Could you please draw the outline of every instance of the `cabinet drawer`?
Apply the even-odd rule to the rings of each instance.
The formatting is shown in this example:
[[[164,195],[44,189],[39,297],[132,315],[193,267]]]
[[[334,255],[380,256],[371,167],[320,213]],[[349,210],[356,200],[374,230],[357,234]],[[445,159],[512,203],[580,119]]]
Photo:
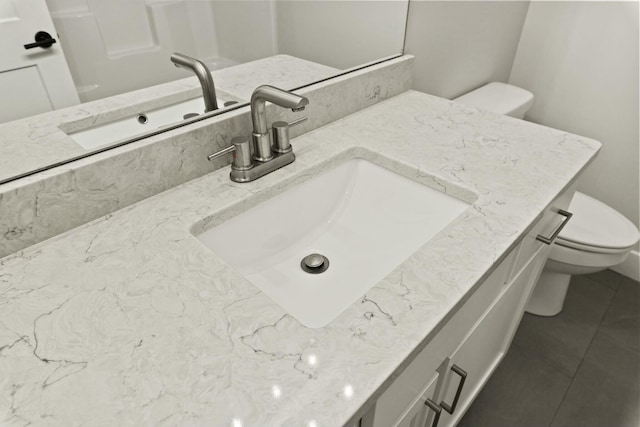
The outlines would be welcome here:
[[[443,361],[450,355],[487,308],[497,297],[501,291],[511,269],[516,253],[515,249],[475,291],[469,299],[415,358],[406,367],[376,402],[373,427],[389,427],[411,406],[417,396],[430,381]]]

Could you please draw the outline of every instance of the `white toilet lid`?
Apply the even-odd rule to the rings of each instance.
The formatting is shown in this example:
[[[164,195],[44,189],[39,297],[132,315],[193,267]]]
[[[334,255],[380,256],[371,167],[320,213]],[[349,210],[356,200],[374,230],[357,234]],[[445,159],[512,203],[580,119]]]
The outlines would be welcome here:
[[[560,245],[571,247],[573,242],[579,246],[586,246],[599,248],[620,249],[632,247],[638,241],[639,233],[634,224],[621,214],[607,205],[595,199],[580,192],[576,192],[568,210],[574,214],[558,237]]]

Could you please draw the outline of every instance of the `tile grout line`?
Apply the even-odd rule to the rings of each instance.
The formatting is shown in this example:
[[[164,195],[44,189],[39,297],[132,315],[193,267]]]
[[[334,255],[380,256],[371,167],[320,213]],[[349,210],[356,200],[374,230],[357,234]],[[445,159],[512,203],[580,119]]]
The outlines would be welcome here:
[[[566,395],[573,382],[573,376],[569,375],[543,358],[536,354],[527,353],[525,349],[521,348],[516,344],[514,344],[513,347],[522,352],[528,354],[528,356],[532,358],[546,366],[550,369],[555,373],[559,375],[569,379],[570,381],[562,396],[562,397],[557,405],[549,423],[545,427],[550,427],[557,414],[558,411],[563,402]],[[525,313],[527,315],[536,316],[535,314]],[[576,371],[577,374],[577,368]]]
[[[573,379],[573,376],[569,375],[564,372],[559,368],[555,366],[545,359],[535,354],[527,353],[526,350],[522,348],[521,348],[516,344],[512,345],[517,348],[520,351],[528,354],[529,357],[533,358],[542,363],[553,370],[555,372],[571,380]]]
[[[619,291],[620,287],[619,285],[615,290],[612,297],[608,303],[607,307],[599,321],[597,327],[586,348],[585,352],[580,361],[574,375],[570,377],[571,379],[570,384],[564,392],[559,404],[556,409],[550,423],[548,427],[552,427],[551,426],[556,418],[559,411],[565,401],[565,399],[572,385],[575,378],[580,370],[582,366],[586,356],[589,351],[596,336],[600,330],[603,321],[610,309],[614,299]],[[602,286],[606,287],[607,286],[592,279],[589,279]],[[621,283],[617,284],[620,285]]]

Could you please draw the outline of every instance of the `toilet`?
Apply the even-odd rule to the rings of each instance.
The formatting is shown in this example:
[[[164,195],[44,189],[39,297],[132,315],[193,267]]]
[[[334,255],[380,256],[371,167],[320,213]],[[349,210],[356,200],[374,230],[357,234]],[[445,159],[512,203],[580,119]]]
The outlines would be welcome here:
[[[542,316],[553,316],[561,313],[571,277],[575,274],[588,274],[603,270],[624,262],[639,240],[639,231],[631,221],[609,206],[585,194],[576,191],[568,209],[574,215],[555,240],[544,268],[526,308],[527,312]],[[533,94],[523,89],[503,83],[493,82],[459,97],[455,101],[483,109],[521,119],[533,103]]]
[[[493,82],[454,99],[454,101],[482,109],[516,118],[522,119],[533,103],[534,97],[532,93],[524,89],[504,83],[497,82]]]

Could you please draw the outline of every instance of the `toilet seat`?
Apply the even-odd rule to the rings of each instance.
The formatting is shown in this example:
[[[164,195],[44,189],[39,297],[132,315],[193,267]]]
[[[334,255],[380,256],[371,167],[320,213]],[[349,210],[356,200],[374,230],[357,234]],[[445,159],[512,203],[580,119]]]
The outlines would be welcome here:
[[[590,247],[589,250],[581,250],[574,247],[562,246],[556,239],[556,244],[554,244],[550,252],[547,265],[551,267],[552,270],[565,272],[570,268],[567,266],[574,266],[582,268],[599,268],[597,269],[607,268],[613,265],[617,265],[625,260],[629,254],[629,248],[623,249],[610,249]],[[553,263],[559,263],[562,265],[557,265]],[[570,274],[579,274],[575,272]]]
[[[619,248],[611,248],[599,246],[590,245],[586,245],[562,239],[559,236],[553,244],[564,247],[573,250],[586,252],[603,253],[601,254],[614,253],[625,252],[631,250],[633,247],[633,245],[627,247]]]
[[[609,206],[583,193],[576,191],[570,205],[569,209],[574,215],[560,234],[555,242],[559,245],[583,251],[603,253],[614,253],[631,249],[638,241],[638,231],[634,224],[621,214]]]
[[[599,267],[607,267],[621,263],[625,260],[629,252],[638,241],[638,231],[633,223],[621,214],[607,205],[591,197],[576,191],[569,208],[574,215],[557,238],[549,255],[549,260],[568,266]]]

